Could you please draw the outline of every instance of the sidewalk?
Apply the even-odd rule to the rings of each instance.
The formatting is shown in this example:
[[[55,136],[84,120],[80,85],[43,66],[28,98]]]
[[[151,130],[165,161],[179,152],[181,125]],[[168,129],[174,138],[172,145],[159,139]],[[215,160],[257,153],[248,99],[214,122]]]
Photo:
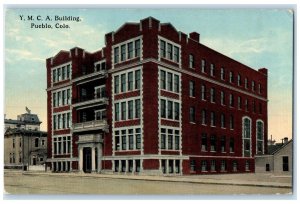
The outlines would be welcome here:
[[[207,175],[200,175],[190,176],[186,175],[182,176],[155,176],[137,175],[103,174],[96,174],[74,173],[62,173],[40,172],[33,172],[9,171],[5,171],[4,174],[20,174],[32,176],[52,176],[59,177],[57,176],[66,177],[74,177],[97,178],[124,179],[154,181],[175,182],[193,183],[206,184],[227,185],[244,186],[269,187],[284,188],[292,188],[292,178],[285,176],[283,177],[279,176],[275,176],[271,174],[229,174]]]

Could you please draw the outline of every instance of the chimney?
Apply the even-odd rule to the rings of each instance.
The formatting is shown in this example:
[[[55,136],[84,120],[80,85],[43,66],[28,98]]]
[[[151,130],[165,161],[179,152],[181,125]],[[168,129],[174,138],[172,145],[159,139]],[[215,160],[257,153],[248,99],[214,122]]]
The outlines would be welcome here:
[[[284,144],[288,143],[288,137],[284,137]]]
[[[200,34],[196,32],[193,32],[189,34],[189,38],[193,39],[195,41],[200,42]]]

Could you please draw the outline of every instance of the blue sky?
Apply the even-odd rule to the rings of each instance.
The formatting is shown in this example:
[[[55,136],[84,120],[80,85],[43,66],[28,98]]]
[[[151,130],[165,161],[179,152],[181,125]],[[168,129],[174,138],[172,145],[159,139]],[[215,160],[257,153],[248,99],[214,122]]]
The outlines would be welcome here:
[[[38,114],[43,122],[42,129],[46,130],[46,76],[45,59],[54,55],[62,49],[68,50],[74,46],[78,46],[92,52],[97,50],[104,46],[104,34],[117,29],[126,22],[136,22],[151,15],[162,22],[170,22],[178,30],[187,33],[194,31],[200,32],[200,42],[255,69],[266,67],[269,71],[269,80],[268,84],[269,90],[269,134],[278,141],[285,136],[292,138],[292,85],[293,63],[293,13],[288,9],[202,9],[198,8],[192,9],[96,9],[87,9],[5,9],[5,29],[4,33],[5,41],[5,109],[6,118],[15,118],[19,114],[25,112],[25,106],[29,107],[33,112]],[[83,21],[68,23],[71,29],[30,29],[30,22],[20,21],[19,15],[64,16],[79,16]]]

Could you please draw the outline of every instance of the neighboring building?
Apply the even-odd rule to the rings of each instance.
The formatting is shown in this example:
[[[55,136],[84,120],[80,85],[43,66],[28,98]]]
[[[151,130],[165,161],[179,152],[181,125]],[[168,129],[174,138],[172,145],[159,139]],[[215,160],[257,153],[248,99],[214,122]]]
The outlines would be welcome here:
[[[56,55],[46,60],[47,70],[48,124],[48,164],[52,171],[71,171],[158,174],[191,174],[249,172],[255,172],[254,155],[266,153],[267,140],[267,68],[262,68],[257,71],[201,44],[199,34],[195,32],[188,35],[178,31],[169,23],[161,23],[151,16],[136,23],[126,23],[116,31],[105,35],[105,47],[98,51],[90,53],[76,46],[69,51],[61,51]]]
[[[4,133],[8,128],[14,129],[15,128],[29,130],[40,130],[40,126],[41,122],[39,120],[37,115],[35,114],[31,114],[31,112],[26,106],[26,111],[28,112],[17,116],[17,120],[10,119],[6,119],[4,120],[5,124],[5,129]]]
[[[263,155],[256,155],[255,158],[255,172],[258,173],[267,172],[271,172],[275,174],[283,174],[292,175],[293,165],[293,144],[292,140],[288,141],[288,138],[284,138],[284,142],[282,143],[271,145],[269,147],[269,154]]]
[[[44,166],[47,156],[47,133],[40,130],[40,126],[41,122],[36,114],[31,114],[29,110],[26,114],[19,115],[17,120],[5,119],[4,149],[4,168],[11,168],[28,170],[35,169],[44,169],[43,164]]]

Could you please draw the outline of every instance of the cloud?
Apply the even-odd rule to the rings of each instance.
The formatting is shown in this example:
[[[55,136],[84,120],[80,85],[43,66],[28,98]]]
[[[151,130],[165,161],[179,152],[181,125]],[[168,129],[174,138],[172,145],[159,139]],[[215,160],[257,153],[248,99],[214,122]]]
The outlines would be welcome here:
[[[45,61],[45,59],[34,55],[33,53],[27,50],[23,49],[12,49],[6,48],[5,50],[6,54],[5,61],[9,63],[16,61],[24,60],[35,61]]]

